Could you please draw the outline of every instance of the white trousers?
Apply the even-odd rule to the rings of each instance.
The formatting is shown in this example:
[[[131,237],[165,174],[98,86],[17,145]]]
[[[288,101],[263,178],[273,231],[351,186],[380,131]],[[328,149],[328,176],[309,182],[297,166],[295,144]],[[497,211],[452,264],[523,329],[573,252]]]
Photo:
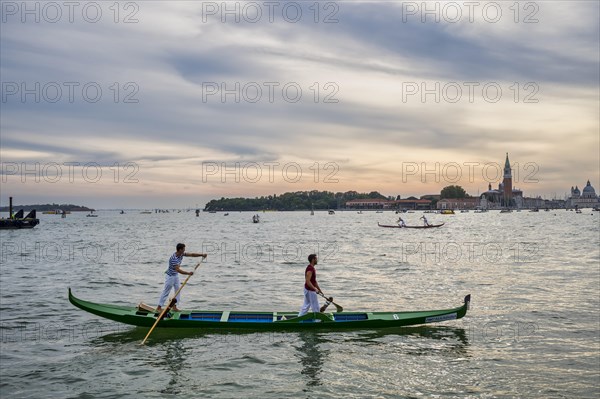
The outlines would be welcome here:
[[[179,278],[179,274],[173,275],[175,276],[166,275],[164,287],[158,303],[158,306],[162,307],[168,298],[168,297],[172,288],[176,291],[179,290],[180,284]],[[178,293],[176,306],[179,307],[180,305],[180,296]]]
[[[301,316],[307,314],[310,307],[312,310],[312,312],[319,312],[320,310],[317,293],[308,289],[304,288],[304,302],[298,316]]]

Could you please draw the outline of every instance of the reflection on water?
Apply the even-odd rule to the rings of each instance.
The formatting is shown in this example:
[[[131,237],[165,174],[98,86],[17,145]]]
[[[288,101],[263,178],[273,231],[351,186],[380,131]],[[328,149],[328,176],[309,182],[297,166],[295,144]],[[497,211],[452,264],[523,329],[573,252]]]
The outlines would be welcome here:
[[[377,330],[358,331],[356,340],[364,341],[371,340],[392,335],[403,336],[410,336],[421,337],[439,340],[457,339],[462,347],[465,347],[469,345],[467,334],[463,328],[455,327],[449,327],[429,325],[422,325],[418,326],[407,326],[395,328],[389,328]]]
[[[311,387],[318,386],[322,384],[320,377],[325,357],[329,354],[329,350],[325,349],[322,347],[325,340],[321,338],[321,334],[312,332],[302,332],[298,334],[300,341],[300,345],[296,347],[298,353],[296,355],[299,359],[302,366],[301,374],[307,378],[307,387]]]
[[[94,344],[98,346],[107,346],[116,351],[123,352],[126,347],[132,348],[133,352],[142,352],[144,357],[144,363],[159,371],[159,373],[170,377],[164,389],[159,391],[163,394],[180,394],[184,385],[181,370],[192,367],[189,360],[190,350],[188,338],[202,337],[207,333],[193,330],[161,329],[155,330],[145,345],[140,345],[147,332],[148,328],[135,327],[128,330],[107,334],[93,339]]]
[[[161,390],[161,393],[168,394],[177,394],[182,393],[181,387],[185,384],[179,384],[180,374],[181,376],[180,370],[186,367],[190,367],[186,363],[188,349],[184,345],[181,340],[174,340],[162,345],[165,350],[164,361],[162,362],[158,362],[157,365],[164,366],[165,372],[171,377],[165,389]]]
[[[468,351],[469,343],[467,332],[462,328],[438,326],[420,326],[393,328],[363,332],[358,332],[353,341],[358,341],[365,344],[385,345],[389,342],[382,339],[396,336],[395,341],[404,343],[401,350],[404,354],[417,355],[431,355],[433,352],[438,354],[442,352],[462,357],[469,357]],[[443,341],[444,346],[433,345],[430,340]],[[428,340],[416,339],[413,338],[425,338]]]
[[[401,327],[339,333],[307,332],[298,333],[299,343],[296,347],[296,355],[302,367],[301,374],[306,378],[306,388],[322,385],[322,371],[327,368],[327,362],[331,356],[330,345],[340,345],[348,351],[355,344],[359,349],[372,345],[388,352],[394,348],[403,355],[430,356],[434,354],[459,358],[468,358],[469,338],[464,328],[428,326],[417,326],[415,327]],[[403,345],[397,346],[398,342]]]
[[[156,328],[152,333],[146,342],[145,346],[151,347],[168,343],[174,341],[189,339],[200,339],[210,337],[220,337],[230,335],[242,335],[255,334],[255,331],[244,331],[242,330],[233,332],[216,329],[212,330],[208,329],[176,328]],[[123,343],[136,342],[141,343],[143,339],[148,332],[148,328],[144,327],[136,327],[126,326],[127,330],[108,334],[97,338],[98,342],[103,343]]]

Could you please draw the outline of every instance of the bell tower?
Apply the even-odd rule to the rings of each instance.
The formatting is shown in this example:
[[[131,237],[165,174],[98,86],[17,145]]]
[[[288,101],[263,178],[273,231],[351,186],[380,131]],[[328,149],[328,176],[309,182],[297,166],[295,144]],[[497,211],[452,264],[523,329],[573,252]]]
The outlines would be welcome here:
[[[505,162],[503,180],[503,205],[506,207],[510,207],[512,204],[512,174],[509,160],[507,152]]]

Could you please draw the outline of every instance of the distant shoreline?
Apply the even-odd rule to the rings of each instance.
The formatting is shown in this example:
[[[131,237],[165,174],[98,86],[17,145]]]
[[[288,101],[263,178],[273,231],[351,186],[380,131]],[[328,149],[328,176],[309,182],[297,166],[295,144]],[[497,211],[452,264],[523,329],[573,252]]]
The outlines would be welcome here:
[[[48,211],[60,210],[64,211],[77,212],[88,212],[94,210],[95,212],[95,209],[77,205],[69,204],[38,204],[34,205],[12,205],[13,212],[23,209],[25,211],[30,211],[34,209],[39,212]],[[9,206],[0,207],[0,212],[9,212]]]

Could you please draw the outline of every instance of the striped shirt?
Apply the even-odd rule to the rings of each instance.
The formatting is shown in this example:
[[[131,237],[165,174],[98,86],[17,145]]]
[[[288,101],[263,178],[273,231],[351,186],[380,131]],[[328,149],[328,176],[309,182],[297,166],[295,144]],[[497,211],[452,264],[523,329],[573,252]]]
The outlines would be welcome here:
[[[176,267],[181,264],[184,255],[182,254],[179,258],[175,252],[170,258],[169,261],[169,265],[166,274],[170,276],[173,276],[178,274]]]

